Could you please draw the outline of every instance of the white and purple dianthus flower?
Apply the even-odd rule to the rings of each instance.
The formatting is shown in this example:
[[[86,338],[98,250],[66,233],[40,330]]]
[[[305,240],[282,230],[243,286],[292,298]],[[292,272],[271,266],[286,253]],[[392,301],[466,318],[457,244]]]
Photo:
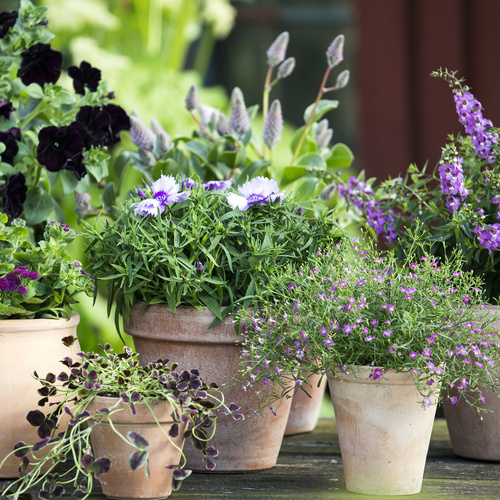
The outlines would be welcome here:
[[[172,176],[166,176],[162,175],[159,179],[154,182],[151,187],[153,194],[153,198],[147,198],[136,204],[134,212],[141,215],[157,215],[162,213],[165,209],[166,205],[170,205],[176,202],[185,200],[189,196],[187,192],[178,193],[181,187]]]
[[[260,176],[247,182],[238,189],[239,195],[231,193],[227,196],[228,204],[234,209],[245,211],[252,205],[264,204],[269,203],[274,203],[277,199],[281,202],[283,200],[285,193],[283,192],[279,192],[278,184],[274,180]]]

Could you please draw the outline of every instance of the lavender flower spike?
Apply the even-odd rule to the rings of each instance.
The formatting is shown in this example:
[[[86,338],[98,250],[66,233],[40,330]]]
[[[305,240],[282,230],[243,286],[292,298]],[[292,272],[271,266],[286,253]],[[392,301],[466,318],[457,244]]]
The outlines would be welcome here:
[[[240,137],[244,135],[250,128],[250,119],[245,103],[244,99],[243,94],[240,88],[236,87],[232,90],[231,99],[232,106],[231,115],[229,125],[231,129],[235,130]]]
[[[186,108],[191,112],[195,111],[199,106],[200,102],[199,101],[198,91],[196,85],[192,84],[185,99]]]
[[[337,90],[343,88],[348,84],[350,77],[350,71],[348,70],[344,70],[338,75],[335,86]]]
[[[131,140],[140,148],[144,148],[150,150],[152,149],[156,139],[154,134],[141,120],[136,112],[132,111],[130,114],[130,125],[131,123],[130,132]]]
[[[188,196],[188,192],[179,193],[180,187],[172,176],[166,176],[162,175],[158,180],[153,183],[151,187],[153,194],[153,198],[145,199],[135,205],[134,212],[141,215],[157,215],[162,213],[165,209],[166,205],[170,205],[176,202],[185,200]]]
[[[278,184],[273,180],[260,176],[259,176],[246,183],[238,189],[239,194],[231,193],[227,196],[228,204],[234,209],[245,211],[252,205],[263,204],[271,202],[272,203],[279,199],[280,203],[283,199],[285,194],[284,192],[279,192]]]
[[[268,115],[267,115],[263,130],[263,138],[264,142],[268,148],[272,150],[277,143],[281,140],[281,138],[283,127],[283,120],[280,101],[278,100],[274,100],[271,105]]]
[[[345,36],[341,34],[336,37],[333,41],[328,48],[326,53],[327,57],[328,65],[332,68],[344,60],[343,59],[344,37]]]
[[[283,61],[278,68],[277,74],[277,78],[279,79],[283,79],[289,76],[293,71],[295,67],[296,62],[294,57],[290,57]]]
[[[271,44],[266,53],[267,55],[267,62],[269,66],[273,67],[281,63],[285,58],[287,48],[289,40],[289,33],[285,31],[278,36],[275,41]]]

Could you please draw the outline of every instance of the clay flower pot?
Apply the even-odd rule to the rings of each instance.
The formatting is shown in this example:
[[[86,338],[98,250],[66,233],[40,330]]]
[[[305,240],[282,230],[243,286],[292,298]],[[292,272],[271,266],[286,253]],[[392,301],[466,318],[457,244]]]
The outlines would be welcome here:
[[[338,372],[328,374],[328,382],[333,402],[347,490],[352,492],[373,495],[405,495],[418,493],[421,489],[425,463],[433,425],[436,408],[435,403],[425,409],[417,401],[422,399],[409,373],[400,373],[390,370],[382,378],[374,381],[368,375],[373,371],[373,367],[348,367],[349,374]]]
[[[111,419],[116,429],[125,437],[129,431],[134,431],[144,437],[149,444],[148,448],[150,477],[146,477],[144,468],[140,468],[134,471],[129,467],[129,456],[134,450],[130,445],[116,434],[107,422],[100,423],[93,428],[90,437],[95,456],[108,458],[111,462],[111,468],[102,476],[105,483],[101,485],[105,496],[115,499],[148,499],[153,500],[166,498],[172,493],[173,470],[164,468],[168,465],[180,464],[181,452],[184,443],[183,434],[186,426],[179,425],[179,436],[173,440],[178,449],[170,443],[164,433],[168,433],[174,423],[171,416],[172,408],[170,404],[164,401],[152,404],[154,413],[162,428],[158,426],[146,405],[140,404],[136,405],[137,412],[134,416],[128,407],[121,412],[112,415]],[[87,409],[94,414],[98,409],[112,407],[116,402],[116,398],[98,396],[92,400]]]
[[[49,372],[58,373],[59,361],[65,357],[71,355],[71,350],[63,345],[61,338],[71,335],[76,336],[76,329],[81,317],[74,312],[71,319],[20,319],[0,321],[0,379],[4,381],[2,398],[4,402],[0,407],[0,457],[4,457],[13,450],[14,444],[20,441],[33,442],[38,440],[37,429],[29,424],[26,418],[28,412],[36,408],[40,397],[37,393],[40,383],[31,376],[35,370],[42,377]],[[0,478],[18,478],[19,459],[11,456],[0,469]]]
[[[291,409],[285,430],[285,436],[309,432],[315,429],[319,418],[322,403],[325,392],[327,377],[324,375],[318,388],[318,383],[321,376],[317,374],[313,374],[308,378],[312,387],[306,387],[309,397],[303,390],[297,389],[293,397]]]
[[[459,456],[470,459],[500,461],[500,393],[485,389],[482,393],[485,399],[485,407],[492,411],[479,414],[468,405],[463,399],[459,399],[454,406],[448,398],[443,398],[443,408],[454,453]],[[496,332],[500,334],[500,306],[488,306],[484,312],[497,318],[492,324]],[[459,398],[460,394],[457,389],[450,389],[449,395]]]
[[[238,375],[241,348],[237,343],[237,335],[229,320],[208,329],[215,317],[206,307],[202,312],[190,306],[179,306],[174,314],[167,305],[160,304],[152,305],[139,314],[143,303],[137,303],[132,307],[130,323],[124,322],[124,330],[133,337],[136,350],[140,354],[139,359],[142,364],[162,358],[167,358],[178,363],[179,369],[190,369],[196,366],[203,378],[208,383],[215,381],[223,391],[226,403],[233,402],[242,407],[240,411],[246,417],[244,421],[235,421],[230,417],[220,416],[217,421],[217,429],[212,444],[219,452],[216,471],[239,471],[272,468],[276,463],[291,405],[291,398],[285,399],[276,410],[276,417],[268,408],[259,415],[252,415],[252,409],[257,408],[260,403],[254,393],[242,391],[241,384],[235,384],[235,379]],[[186,446],[187,469],[206,471],[205,464],[191,446]]]

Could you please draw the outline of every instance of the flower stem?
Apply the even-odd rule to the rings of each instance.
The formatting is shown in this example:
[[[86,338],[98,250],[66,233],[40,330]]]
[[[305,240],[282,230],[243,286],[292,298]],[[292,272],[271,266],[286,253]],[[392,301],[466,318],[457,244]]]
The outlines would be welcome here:
[[[46,102],[45,95],[40,101],[33,111],[21,122],[20,128],[22,129],[31,121],[40,114],[40,113],[44,108],[46,106]]]

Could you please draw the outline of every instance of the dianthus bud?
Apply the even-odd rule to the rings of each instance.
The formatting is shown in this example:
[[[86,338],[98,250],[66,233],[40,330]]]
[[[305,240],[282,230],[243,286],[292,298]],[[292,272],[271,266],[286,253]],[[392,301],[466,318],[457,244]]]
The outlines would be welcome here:
[[[273,67],[282,62],[285,58],[287,48],[289,40],[289,33],[285,31],[279,35],[276,39],[270,46],[267,51],[267,64]]]
[[[192,84],[185,99],[186,108],[191,112],[192,112],[198,108],[200,103],[199,104],[199,100],[198,91],[196,85]]]
[[[235,130],[240,137],[244,135],[250,128],[250,119],[245,103],[242,91],[237,87],[235,87],[232,92],[231,99],[232,107],[230,120],[229,125],[231,129]]]
[[[326,53],[327,57],[328,65],[332,68],[341,62],[343,59],[344,35],[340,34],[333,41],[328,48]]]
[[[283,120],[280,101],[278,100],[274,100],[271,105],[268,115],[267,115],[263,130],[263,138],[264,142],[269,149],[273,149],[276,144],[281,140],[281,136],[283,128]]]
[[[294,57],[290,57],[283,61],[278,68],[277,73],[277,78],[282,79],[283,79],[289,76],[293,71],[295,67],[296,62]]]
[[[343,70],[338,76],[336,82],[336,89],[340,89],[345,87],[348,84],[350,76],[350,71],[348,70]]]
[[[155,135],[140,119],[136,113],[130,113],[130,133],[131,139],[139,148],[152,149],[155,142]]]

